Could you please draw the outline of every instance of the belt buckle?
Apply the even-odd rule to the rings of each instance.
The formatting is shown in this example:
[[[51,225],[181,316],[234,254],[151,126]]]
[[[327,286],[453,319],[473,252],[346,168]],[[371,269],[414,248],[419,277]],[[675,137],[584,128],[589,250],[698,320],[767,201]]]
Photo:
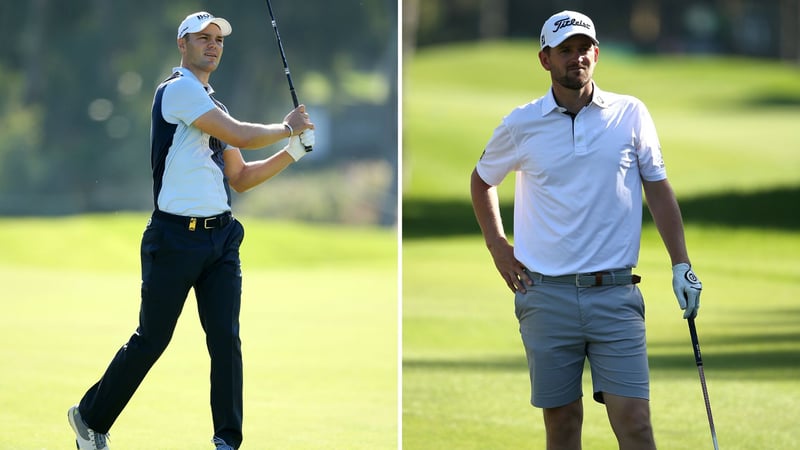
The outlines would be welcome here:
[[[590,287],[595,286],[594,279],[593,275],[581,274],[576,274],[575,277],[575,286],[579,288],[586,288]],[[581,283],[581,279],[582,277],[586,277],[590,280],[588,284],[583,284]]]
[[[209,230],[207,229],[212,229],[215,227],[213,226],[209,226],[209,222],[214,220],[218,218],[216,217],[208,217],[210,218],[205,218],[203,221],[203,225],[204,229]]]

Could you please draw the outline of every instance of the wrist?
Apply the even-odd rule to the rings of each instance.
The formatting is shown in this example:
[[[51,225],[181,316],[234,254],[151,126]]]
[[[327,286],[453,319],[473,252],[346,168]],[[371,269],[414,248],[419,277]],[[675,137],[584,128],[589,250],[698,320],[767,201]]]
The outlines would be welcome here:
[[[285,129],[288,133],[288,136],[286,136],[290,138],[294,135],[293,128],[286,122],[283,123]]]

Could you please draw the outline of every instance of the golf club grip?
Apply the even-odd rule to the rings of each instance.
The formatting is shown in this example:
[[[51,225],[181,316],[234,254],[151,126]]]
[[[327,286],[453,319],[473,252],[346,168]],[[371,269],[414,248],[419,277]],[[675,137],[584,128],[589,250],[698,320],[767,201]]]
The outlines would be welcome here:
[[[289,71],[288,66],[285,66],[286,73],[292,99],[294,107],[297,108],[299,105],[299,101],[294,88]],[[305,148],[306,152],[311,152],[314,147],[303,144],[304,148]],[[302,145],[302,140],[301,143]]]
[[[688,318],[687,320],[690,333],[691,340],[694,352],[695,361],[697,366],[699,367],[703,365],[697,333],[695,323],[693,318]]]
[[[295,108],[299,107],[299,101],[292,83],[290,78],[289,78],[290,92],[293,102]],[[302,140],[301,139],[301,143],[304,147],[307,153],[313,151],[313,146],[308,146],[302,143]],[[287,69],[287,78],[290,76],[288,70],[288,66]]]

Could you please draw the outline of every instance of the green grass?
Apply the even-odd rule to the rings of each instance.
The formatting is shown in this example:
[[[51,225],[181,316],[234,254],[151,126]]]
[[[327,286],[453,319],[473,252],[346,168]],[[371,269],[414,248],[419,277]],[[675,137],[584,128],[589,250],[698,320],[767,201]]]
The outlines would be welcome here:
[[[397,435],[397,240],[393,231],[274,223],[244,218],[246,235],[242,250],[244,280],[241,331],[245,361],[244,448],[339,449],[396,449]],[[135,328],[139,301],[138,243],[147,216],[139,213],[38,219],[0,219],[0,276],[6,313],[0,316],[0,357],[6,364],[0,375],[0,420],[8,432],[0,434],[0,449],[50,449],[73,448],[65,411],[99,378],[109,361]],[[135,449],[154,444],[158,449],[209,449],[212,430],[208,393],[208,356],[191,293],[171,344],[149,374],[111,431],[114,449]]]
[[[704,287],[697,324],[720,447],[726,449],[787,449],[800,447],[795,418],[800,416],[800,268],[800,221],[795,210],[800,201],[800,149],[796,130],[800,119],[799,68],[762,60],[674,57],[648,58],[606,51],[595,73],[598,84],[606,90],[635,95],[645,100],[658,127],[670,178],[681,200],[690,252]],[[550,82],[539,65],[533,43],[509,42],[443,46],[418,52],[405,71],[403,245],[403,443],[405,449],[488,449],[545,448],[541,413],[530,406],[527,369],[513,311],[513,298],[500,279],[485,248],[470,208],[468,176],[495,126],[513,107],[543,95]],[[686,449],[711,448],[710,435],[687,328],[672,292],[668,256],[650,220],[645,221],[638,272],[644,279],[641,288],[646,299],[653,421],[658,448]],[[588,450],[617,448],[603,408],[586,397],[583,445]],[[507,230],[511,229],[512,176],[500,188]],[[591,392],[589,377],[585,376],[584,392]]]

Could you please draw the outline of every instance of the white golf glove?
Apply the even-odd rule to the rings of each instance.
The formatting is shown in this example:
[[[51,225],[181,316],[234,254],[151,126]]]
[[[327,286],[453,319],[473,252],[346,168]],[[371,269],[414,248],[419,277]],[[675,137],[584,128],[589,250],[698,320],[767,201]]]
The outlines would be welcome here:
[[[301,142],[299,136],[296,135],[289,138],[289,142],[285,148],[286,150],[294,160],[296,162],[300,160],[307,152],[304,146]]]
[[[313,129],[305,129],[300,135],[300,140],[303,145],[304,146],[309,149],[313,147],[315,143],[315,137]],[[311,150],[306,150],[309,151]]]
[[[702,284],[691,268],[690,264],[684,263],[680,263],[672,266],[673,276],[673,289],[677,298],[680,307],[684,312],[683,319],[696,318],[700,304],[700,296],[702,288]]]
[[[310,148],[313,147],[315,139],[312,129],[307,129],[298,136],[291,136],[286,149],[295,162],[299,161],[304,155],[310,151],[306,147]]]

